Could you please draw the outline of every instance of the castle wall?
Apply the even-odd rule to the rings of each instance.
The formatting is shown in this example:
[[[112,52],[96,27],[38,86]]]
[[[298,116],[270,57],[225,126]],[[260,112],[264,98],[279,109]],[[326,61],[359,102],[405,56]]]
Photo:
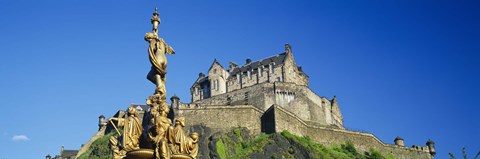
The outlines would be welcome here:
[[[255,86],[249,87],[223,94],[218,95],[213,97],[198,101],[194,102],[194,104],[203,105],[203,106],[220,105],[253,105],[260,109],[261,110],[265,110],[268,108],[264,108],[265,101],[265,97],[264,95],[267,90],[263,87],[261,85],[257,85]]]
[[[257,135],[261,132],[260,130],[261,126],[260,119],[263,112],[259,109],[253,106],[249,105],[224,106],[214,106],[202,107],[191,105],[184,105],[174,110],[175,114],[175,117],[185,117],[186,121],[186,130],[190,129],[189,126],[196,125],[203,125],[215,131],[222,131],[224,132],[229,131],[235,128],[242,127],[248,128],[253,135]]]
[[[342,144],[349,141],[354,144],[358,151],[365,152],[373,148],[381,152],[392,154],[397,159],[432,159],[433,157],[429,154],[428,147],[424,146],[417,146],[416,148],[387,144],[384,143],[372,134],[368,133],[357,132],[341,129],[336,129],[324,127],[313,126],[302,120],[298,117],[279,106],[273,106],[264,114],[271,114],[270,110],[273,112],[275,119],[275,132],[280,132],[287,130],[292,133],[301,136],[309,136],[313,140],[325,145]]]
[[[198,101],[193,103],[206,106],[213,105],[244,105],[246,104],[253,105],[263,111],[267,110],[270,106],[275,104],[283,107],[289,111],[295,114],[304,120],[314,122],[315,125],[321,125],[325,126],[334,125],[343,129],[343,119],[339,113],[340,116],[335,116],[336,114],[332,114],[332,105],[328,99],[317,95],[306,86],[299,86],[293,83],[276,82],[274,83],[264,83],[257,85],[255,85],[227,93],[222,94]]]
[[[274,72],[270,71],[270,65],[264,65],[264,68],[260,67],[258,68],[263,70],[260,76],[259,71],[258,69],[251,69],[248,71],[243,72],[239,72],[240,76],[236,75],[233,76],[227,79],[227,92],[231,92],[237,90],[247,87],[249,87],[258,84],[268,82],[284,81],[284,71],[283,64],[276,64],[272,63],[273,65],[273,71]],[[251,79],[248,74],[250,70],[250,73]],[[240,82],[238,81],[238,77],[240,77]]]

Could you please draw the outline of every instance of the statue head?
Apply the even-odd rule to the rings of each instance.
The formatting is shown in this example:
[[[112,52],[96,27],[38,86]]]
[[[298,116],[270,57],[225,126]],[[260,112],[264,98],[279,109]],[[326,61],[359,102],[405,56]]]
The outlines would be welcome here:
[[[197,140],[199,136],[200,135],[196,132],[194,132],[190,134],[190,138],[194,140]]]
[[[158,37],[155,33],[151,32],[147,32],[145,36],[145,40],[147,41],[156,40],[158,39]]]
[[[139,115],[137,109],[133,107],[129,107],[128,110],[128,116],[132,116],[132,115],[136,117],[140,116]]]
[[[175,122],[176,126],[179,125],[183,127],[185,126],[185,118],[184,117],[180,117],[176,119],[175,118]]]

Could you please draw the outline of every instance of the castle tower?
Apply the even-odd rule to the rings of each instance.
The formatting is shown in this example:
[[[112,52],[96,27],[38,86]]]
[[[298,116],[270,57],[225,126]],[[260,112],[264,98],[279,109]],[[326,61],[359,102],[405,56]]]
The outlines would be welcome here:
[[[434,155],[435,157],[436,152],[435,148],[434,144],[435,145],[434,141],[433,141],[429,139],[426,144],[429,149],[429,151],[433,158]]]
[[[171,108],[174,109],[179,107],[180,101],[179,103],[180,99],[178,96],[175,95],[170,98],[171,102]]]
[[[394,139],[395,146],[396,145],[401,146],[405,146],[404,143],[404,139],[398,136]]]
[[[107,125],[106,120],[105,122],[105,118],[102,114],[101,116],[100,114],[98,122],[99,130],[104,126]]]

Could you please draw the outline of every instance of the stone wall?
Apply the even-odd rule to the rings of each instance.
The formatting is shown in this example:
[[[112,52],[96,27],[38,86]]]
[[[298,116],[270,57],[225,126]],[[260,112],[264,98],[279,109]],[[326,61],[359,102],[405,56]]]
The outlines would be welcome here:
[[[239,75],[235,75],[227,79],[227,92],[230,92],[234,91],[259,84],[264,83],[271,83],[279,81],[284,81],[284,64],[276,64],[272,63],[269,65],[264,65],[263,67],[259,67],[259,69],[262,69],[262,73],[260,74],[258,69],[251,69],[245,72],[239,72]],[[240,77],[240,82],[238,81],[238,77]],[[273,66],[273,70],[269,68]]]
[[[202,125],[209,128],[216,132],[226,132],[239,127],[244,127],[249,129],[252,135],[256,135],[260,134],[261,123],[260,119],[263,111],[251,105],[222,106],[215,106],[201,107],[197,105],[184,105],[176,109],[174,109],[175,117],[185,117],[186,121],[186,129],[189,130],[191,126],[196,125]]]
[[[397,159],[432,159],[427,146],[422,146],[408,147],[384,143],[372,134],[341,129],[335,127],[319,126],[316,122],[305,121],[293,113],[282,107],[277,105],[273,105],[266,111],[261,110],[256,107],[251,105],[217,106],[203,106],[196,104],[179,104],[181,105],[174,109],[176,117],[181,116],[186,118],[186,130],[194,130],[193,126],[201,125],[210,129],[209,134],[200,134],[208,136],[216,132],[229,132],[236,128],[241,127],[247,128],[252,135],[258,135],[262,132],[269,133],[278,133],[287,130],[293,134],[300,136],[308,136],[313,140],[324,145],[341,144],[348,142],[352,142],[359,152],[366,152],[373,148],[383,153],[392,155]]]
[[[325,127],[313,126],[302,120],[292,113],[279,106],[273,106],[264,113],[267,115],[272,116],[276,119],[269,119],[270,122],[274,121],[274,132],[280,132],[287,130],[294,134],[301,136],[308,136],[312,139],[322,144],[327,145],[337,144],[338,145],[347,142],[352,142],[359,151],[364,152],[368,151],[373,148],[383,153],[391,154],[397,159],[430,159],[434,158],[430,154],[427,146],[417,146],[414,148],[402,146],[387,144],[384,143],[372,134],[332,128]],[[264,130],[272,131],[272,128]]]
[[[338,103],[333,103],[328,99],[324,97],[320,97],[312,91],[306,86],[293,83],[277,82],[273,83],[264,83],[247,87],[241,89],[194,102],[193,104],[204,105],[202,106],[217,105],[252,105],[264,111],[274,104],[279,105],[298,116],[303,120],[308,121],[315,122],[319,125],[329,126],[334,125],[340,128],[343,128],[343,118],[341,115]]]

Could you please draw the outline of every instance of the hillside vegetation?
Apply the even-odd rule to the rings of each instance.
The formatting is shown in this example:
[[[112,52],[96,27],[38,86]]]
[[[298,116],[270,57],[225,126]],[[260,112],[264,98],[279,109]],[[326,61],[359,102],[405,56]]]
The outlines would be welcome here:
[[[358,152],[353,144],[349,142],[339,145],[326,146],[316,143],[307,136],[302,137],[294,135],[287,131],[275,134],[263,134],[256,136],[249,136],[248,130],[241,128],[237,128],[231,132],[220,134],[210,140],[209,140],[207,152],[201,153],[209,155],[199,156],[199,158],[239,159],[296,159],[301,158],[324,159],[393,159],[392,155],[381,153],[374,149],[372,149],[368,152],[362,153]],[[111,158],[111,155],[108,144],[110,136],[115,134],[112,132],[97,140],[91,145],[90,149],[80,156],[79,159],[106,159]]]

